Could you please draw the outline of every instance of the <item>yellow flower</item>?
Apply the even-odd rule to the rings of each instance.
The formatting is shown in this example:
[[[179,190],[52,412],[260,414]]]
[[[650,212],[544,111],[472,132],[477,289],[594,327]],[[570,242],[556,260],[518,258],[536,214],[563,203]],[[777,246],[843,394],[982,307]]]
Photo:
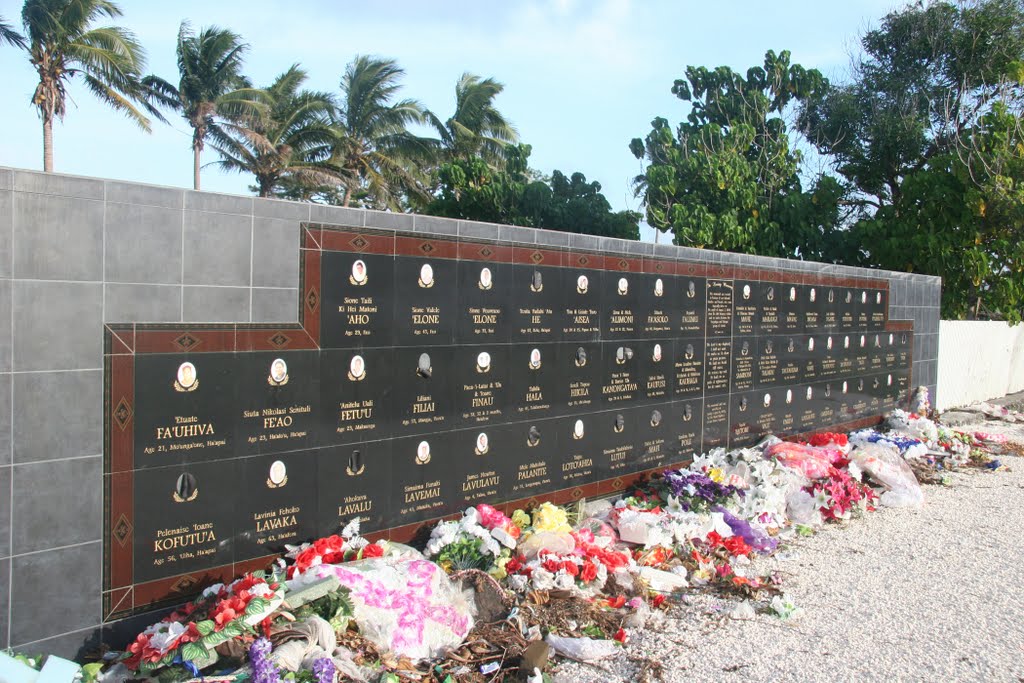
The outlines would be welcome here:
[[[521,529],[525,529],[531,525],[531,518],[523,509],[516,509],[511,516],[511,521],[518,527]]]
[[[533,518],[533,526],[535,531],[560,532],[568,533],[572,530],[567,520],[567,514],[563,509],[554,505],[549,502],[544,502],[534,511]]]
[[[717,483],[721,483],[724,479],[724,475],[723,471],[719,468],[711,468],[708,472],[708,476]]]

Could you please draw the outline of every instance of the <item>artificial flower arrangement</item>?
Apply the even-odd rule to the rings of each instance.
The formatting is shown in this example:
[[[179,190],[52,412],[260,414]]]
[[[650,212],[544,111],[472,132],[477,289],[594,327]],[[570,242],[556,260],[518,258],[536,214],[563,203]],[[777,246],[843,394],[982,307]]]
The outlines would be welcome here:
[[[888,426],[894,431],[899,432],[918,439],[931,446],[937,442],[939,437],[938,430],[938,425],[927,417],[900,409],[894,409],[887,419]]]
[[[818,447],[830,446],[842,448],[848,446],[848,437],[845,433],[825,432],[813,434],[809,439],[808,443],[813,446]]]
[[[846,469],[834,469],[827,477],[815,480],[803,490],[811,496],[824,521],[835,521],[849,519],[853,511],[874,511],[877,494],[871,487],[856,480]]]
[[[385,541],[369,542],[359,534],[360,522],[357,517],[344,527],[341,533],[321,538],[311,543],[305,543],[298,546],[286,546],[287,554],[277,562],[285,570],[285,577],[289,580],[297,578],[312,568],[322,564],[336,564],[363,559],[382,557],[386,551]]]
[[[180,664],[188,668],[195,668],[193,662],[206,659],[215,647],[234,638],[255,633],[257,625],[267,626],[266,619],[284,601],[285,585],[275,576],[268,577],[263,571],[245,575],[228,585],[219,583],[206,588],[198,599],[144,630],[128,648],[122,661],[129,670],[145,675],[172,664]]]
[[[511,556],[522,530],[506,515],[489,505],[484,504],[466,509],[461,520],[440,522],[432,531],[425,550],[426,556],[436,562],[449,573],[469,569],[478,569],[498,574],[500,579],[503,572],[501,567]]]

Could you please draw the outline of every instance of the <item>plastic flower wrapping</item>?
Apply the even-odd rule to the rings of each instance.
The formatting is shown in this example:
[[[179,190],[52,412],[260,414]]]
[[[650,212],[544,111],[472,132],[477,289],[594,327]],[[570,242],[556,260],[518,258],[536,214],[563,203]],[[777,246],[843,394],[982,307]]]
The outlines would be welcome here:
[[[470,569],[480,569],[504,576],[504,572],[499,566],[499,561],[511,556],[509,550],[514,549],[521,532],[511,519],[488,504],[468,508],[459,521],[440,522],[433,530],[425,550],[425,556],[434,560],[448,572]]]

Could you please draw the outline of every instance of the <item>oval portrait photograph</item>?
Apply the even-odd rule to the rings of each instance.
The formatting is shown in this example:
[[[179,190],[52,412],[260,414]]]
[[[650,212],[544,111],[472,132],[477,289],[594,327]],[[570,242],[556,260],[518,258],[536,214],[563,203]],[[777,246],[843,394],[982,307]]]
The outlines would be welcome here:
[[[190,362],[183,362],[179,367],[176,374],[176,380],[174,384],[175,389],[180,392],[190,392],[197,388],[199,384],[196,367]]]

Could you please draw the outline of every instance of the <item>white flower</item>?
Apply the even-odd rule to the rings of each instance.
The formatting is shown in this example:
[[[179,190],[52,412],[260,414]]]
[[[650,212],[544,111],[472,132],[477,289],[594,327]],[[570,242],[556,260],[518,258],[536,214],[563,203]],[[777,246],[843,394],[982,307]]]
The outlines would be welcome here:
[[[538,567],[532,571],[532,582],[536,590],[550,590],[554,585],[554,576],[548,571],[540,567]]]
[[[203,590],[202,595],[203,598],[214,596],[220,592],[220,590],[224,588],[224,583],[217,583],[210,586]]]
[[[862,472],[860,467],[856,463],[851,461],[848,465],[847,469],[851,477],[857,481],[862,481]]]
[[[560,570],[554,579],[554,588],[561,590],[569,590],[574,587],[575,581],[573,577],[564,572],[564,570]]]
[[[360,526],[360,521],[358,517],[355,517],[342,529],[341,536],[347,541],[359,536]]]
[[[526,589],[528,582],[527,576],[516,574],[508,577],[508,584],[513,591],[518,592],[522,592]]]
[[[165,631],[159,632],[153,635],[150,639],[150,645],[162,652],[177,638],[186,631],[186,627],[178,622],[169,622]]]

